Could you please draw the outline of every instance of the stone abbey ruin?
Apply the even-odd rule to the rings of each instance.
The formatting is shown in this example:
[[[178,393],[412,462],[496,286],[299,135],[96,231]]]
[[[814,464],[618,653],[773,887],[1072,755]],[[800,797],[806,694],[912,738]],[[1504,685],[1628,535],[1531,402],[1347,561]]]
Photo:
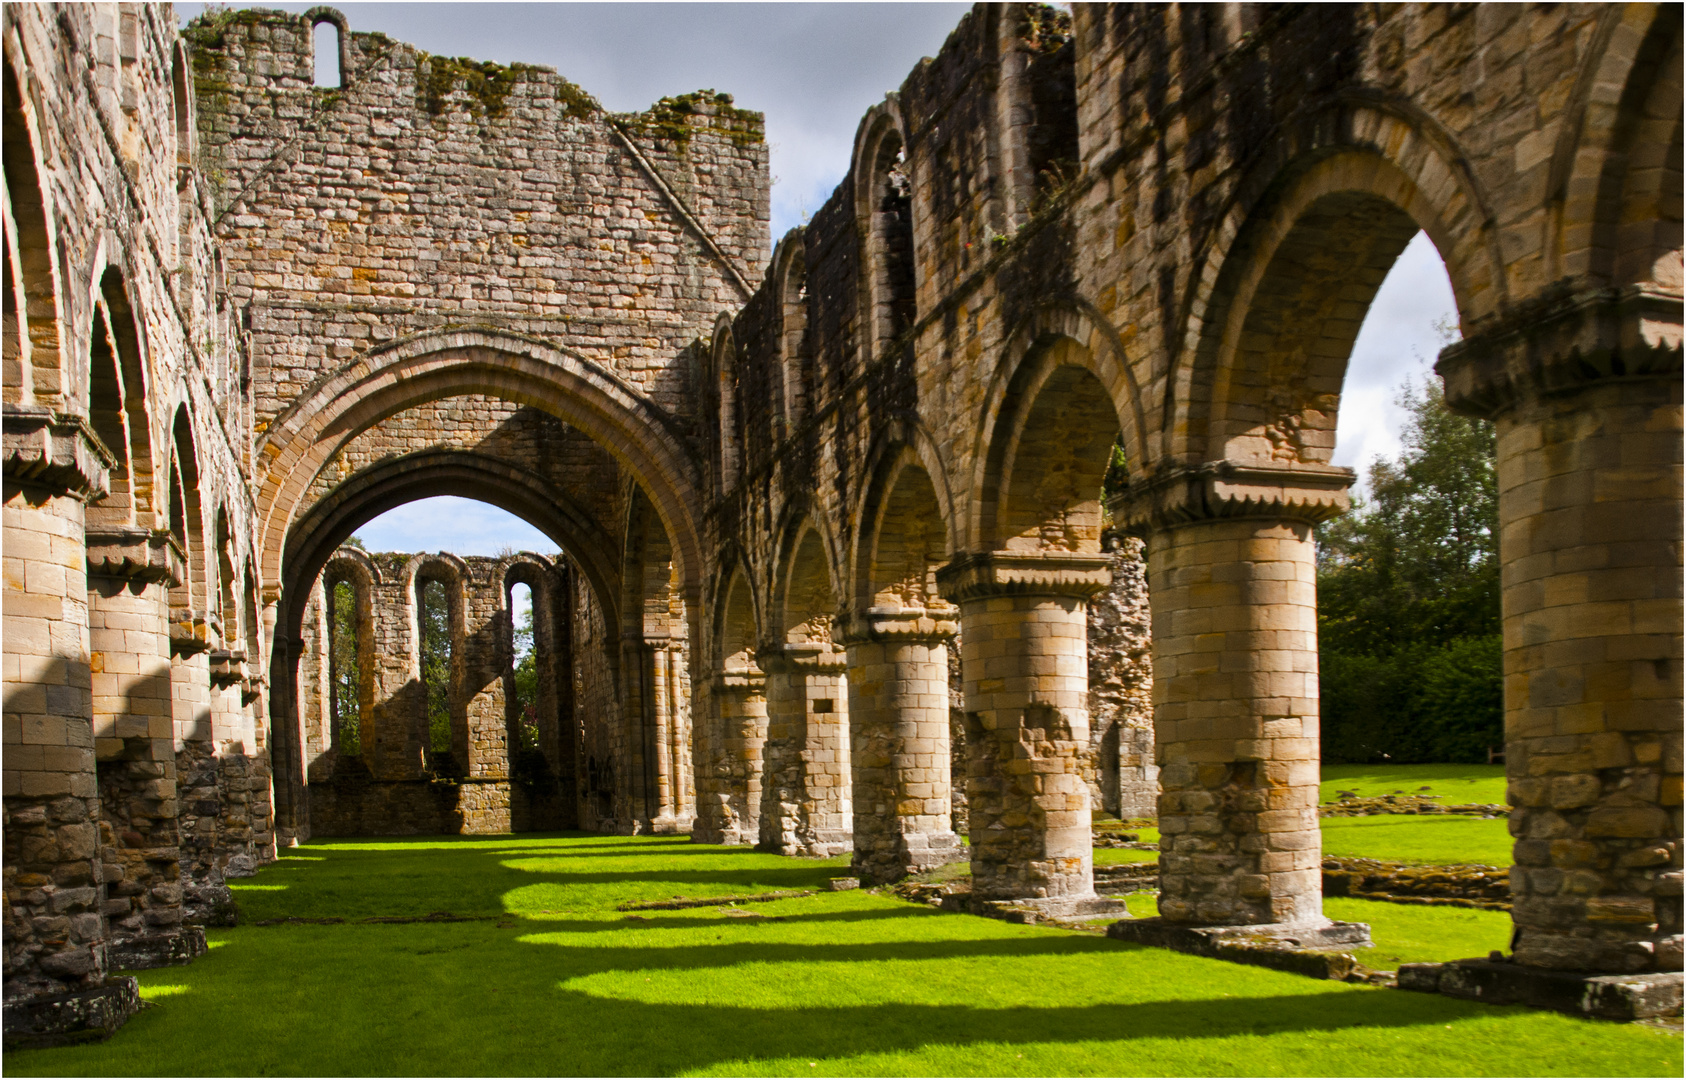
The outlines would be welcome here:
[[[1397,5],[979,6],[860,123],[849,174],[811,221],[771,244],[763,121],[712,90],[613,115],[551,69],[448,59],[349,26],[337,10],[211,12],[181,31],[168,4],[4,6],[4,980],[7,1040],[113,1030],[135,1003],[120,969],[190,961],[231,908],[226,883],[310,836],[559,829],[677,833],[797,855],[847,854],[871,883],[969,856],[979,901],[1079,902],[1093,896],[1091,807],[1159,818],[1160,935],[1238,926],[1315,938],[1322,931],[1314,524],[1346,509],[1353,473],[1330,464],[1345,361],[1372,296],[1408,239],[1425,229],[1446,263],[1464,335],[1437,362],[1452,407],[1497,422],[1514,935],[1499,980],[1677,979],[1682,960],[1681,7],[1661,4]],[[369,554],[343,544],[362,523],[403,502],[444,493],[484,499],[533,522],[563,553],[486,559]],[[531,590],[537,677],[529,708],[514,707],[510,592]],[[340,85],[315,86],[313,28],[338,27]],[[443,605],[424,666],[423,594]]]

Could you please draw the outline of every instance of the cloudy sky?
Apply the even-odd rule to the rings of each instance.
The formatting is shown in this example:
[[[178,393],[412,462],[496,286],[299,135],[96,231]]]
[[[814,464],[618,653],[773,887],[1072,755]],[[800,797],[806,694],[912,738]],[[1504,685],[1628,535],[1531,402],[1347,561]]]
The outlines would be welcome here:
[[[706,88],[732,93],[738,106],[765,112],[773,182],[772,235],[776,239],[819,207],[847,170],[857,124],[865,111],[898,85],[921,57],[934,54],[969,5],[948,3],[891,4],[433,3],[337,3],[353,30],[377,30],[433,53],[550,66],[616,111],[639,111],[664,96]],[[1337,436],[1337,463],[1360,467],[1376,456],[1397,453],[1400,413],[1391,402],[1407,374],[1422,379],[1439,346],[1433,325],[1453,310],[1449,283],[1432,245],[1420,234],[1390,273],[1361,332],[1349,370]],[[549,550],[554,546],[537,530],[499,510],[463,499],[421,501],[389,512],[358,531],[371,550],[450,550],[462,554],[492,554],[503,548]],[[176,4],[183,23],[204,9],[204,4]],[[311,3],[270,3],[264,6],[302,13]]]

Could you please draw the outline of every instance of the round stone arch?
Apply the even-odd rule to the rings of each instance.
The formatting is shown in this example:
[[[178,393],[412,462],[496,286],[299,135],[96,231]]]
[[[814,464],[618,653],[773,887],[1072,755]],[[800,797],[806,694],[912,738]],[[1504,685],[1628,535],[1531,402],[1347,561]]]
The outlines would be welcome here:
[[[897,497],[904,474],[910,466],[920,468],[927,478],[942,534],[945,559],[959,550],[960,530],[949,485],[947,468],[933,439],[914,417],[897,417],[878,432],[868,455],[867,484],[853,516],[849,539],[847,570],[849,592],[838,597],[848,607],[851,618],[874,607],[874,565],[877,548],[882,538],[890,502]]]
[[[290,531],[313,479],[336,452],[362,431],[410,407],[465,394],[487,395],[537,408],[578,429],[610,452],[646,491],[671,539],[687,604],[694,610],[704,567],[700,537],[700,468],[678,423],[613,374],[588,359],[546,343],[486,329],[456,329],[421,334],[370,352],[320,379],[277,417],[257,449],[267,466],[257,488],[257,517],[266,581],[282,582]]]
[[[887,349],[915,322],[919,245],[914,242],[917,232],[917,199],[913,197],[909,131],[900,109],[898,95],[892,92],[865,115],[858,127],[851,164],[855,217],[862,250],[859,262],[862,330],[858,333],[863,365],[885,357]],[[906,224],[897,222],[883,212],[890,190],[890,173],[898,156],[905,167],[909,188]]]
[[[694,655],[706,656],[716,672],[728,671],[735,661],[741,670],[759,672],[754,656],[758,644],[762,639],[761,627],[765,625],[753,569],[735,542],[729,542],[721,552],[708,606],[713,615],[707,620],[708,640]],[[733,625],[734,621],[748,623],[749,633],[745,635],[741,627]],[[744,591],[741,607],[736,592],[740,588]],[[732,644],[740,647],[726,651]]]
[[[992,551],[1004,546],[1002,509],[1007,503],[1018,453],[1045,389],[1094,396],[1084,422],[1090,425],[1110,423],[1121,435],[1132,473],[1144,467],[1147,447],[1141,393],[1116,329],[1088,303],[1069,299],[1038,306],[1012,330],[986,394],[973,461],[968,503],[959,522],[965,530],[953,551]],[[1106,464],[1102,462],[1095,482],[1097,499]]]
[[[769,277],[779,317],[778,352],[778,369],[780,373],[780,391],[776,401],[781,411],[775,430],[787,439],[807,420],[811,407],[809,359],[806,349],[806,228],[799,225],[790,229],[775,247],[770,266]]]
[[[1262,292],[1283,282],[1284,263],[1274,261],[1296,244],[1328,254],[1341,239],[1364,250],[1325,270],[1312,286],[1330,301],[1322,318],[1329,340],[1319,340],[1319,357],[1338,353],[1340,372],[1320,378],[1338,386],[1352,342],[1386,271],[1417,229],[1427,232],[1447,268],[1462,324],[1467,327],[1508,305],[1509,288],[1490,202],[1448,135],[1407,103],[1390,102],[1372,107],[1353,104],[1323,124],[1307,121],[1284,133],[1271,157],[1249,172],[1223,211],[1192,286],[1183,331],[1167,333],[1180,341],[1160,412],[1154,457],[1170,461],[1199,461],[1224,455],[1208,451],[1217,436],[1215,412],[1226,402],[1243,328]],[[1325,458],[1332,447],[1333,412],[1318,418],[1313,430],[1327,430],[1329,446],[1316,446]],[[1358,243],[1364,231],[1384,232],[1367,246]]]
[[[277,624],[293,636],[301,631],[305,590],[343,541],[369,520],[390,509],[421,498],[451,495],[485,501],[526,520],[558,544],[577,563],[608,618],[618,619],[618,570],[611,554],[617,547],[610,535],[562,491],[527,470],[492,457],[468,451],[427,450],[382,461],[347,478],[300,515],[288,537],[282,592],[287,604]]]
[[[9,404],[33,405],[45,408],[65,408],[69,390],[76,384],[66,370],[67,328],[62,318],[66,293],[59,247],[55,199],[41,178],[46,174],[41,165],[50,148],[43,145],[38,96],[18,36],[9,34],[5,36],[4,72],[6,111],[3,124],[4,190],[4,222],[6,241],[18,263],[15,279],[0,284],[9,291],[20,285],[15,297],[17,366],[4,372],[4,400]]]
[[[1652,280],[1680,287],[1681,216],[1678,198],[1682,131],[1682,19],[1679,5],[1610,4],[1603,13],[1566,108],[1568,119],[1560,126],[1546,189],[1551,219],[1549,280],[1567,277],[1598,287]],[[1672,187],[1663,178],[1671,166],[1675,174]],[[1673,267],[1657,264],[1672,255]]]
[[[838,608],[847,594],[838,573],[837,543],[822,519],[810,506],[798,506],[788,512],[773,567],[774,575],[767,597],[765,617],[759,621],[763,642],[782,647],[795,627],[823,614],[835,620]],[[823,564],[824,582],[831,595],[831,611],[810,611],[807,618],[795,624],[790,624],[793,578],[800,569],[798,562],[816,555]],[[817,539],[818,553],[808,546],[810,533]],[[805,584],[818,584],[809,579]]]

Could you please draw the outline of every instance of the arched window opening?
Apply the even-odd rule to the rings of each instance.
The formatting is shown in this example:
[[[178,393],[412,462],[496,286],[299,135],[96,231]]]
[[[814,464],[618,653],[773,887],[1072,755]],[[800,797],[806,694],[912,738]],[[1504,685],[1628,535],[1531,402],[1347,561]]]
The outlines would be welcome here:
[[[452,685],[454,641],[452,603],[447,583],[437,578],[424,577],[417,580],[417,618],[421,677],[427,726],[427,743],[429,764],[435,775],[460,775],[466,763],[457,761],[454,754]]]
[[[218,618],[221,628],[224,649],[232,650],[240,648],[243,640],[240,605],[232,552],[233,543],[225,509],[219,508],[217,512],[216,548],[218,577],[216,593]]]
[[[794,229],[784,242],[794,247],[788,256],[783,280],[782,301],[783,325],[782,356],[785,432],[787,436],[805,420],[810,410],[809,359],[806,353],[807,309],[807,286],[802,232]]]
[[[514,746],[518,752],[539,751],[539,701],[540,657],[535,631],[534,589],[524,581],[517,581],[507,591],[507,607],[510,617],[510,634],[509,651],[512,675],[508,704]]]
[[[98,302],[90,335],[90,421],[95,433],[116,458],[116,463],[110,471],[106,496],[89,506],[87,513],[89,527],[120,527],[134,524],[129,453],[130,434],[123,385],[109,310],[103,302]]]
[[[721,494],[730,492],[737,486],[740,469],[741,445],[739,422],[738,368],[735,342],[729,329],[717,333],[715,348],[714,365],[718,380],[718,408],[720,451],[719,473]]]
[[[245,581],[243,595],[243,622],[245,634],[245,642],[248,656],[255,661],[262,656],[262,638],[260,630],[258,593],[255,573],[249,557],[245,569]]]
[[[193,127],[192,98],[187,67],[182,46],[178,43],[172,62],[172,105],[178,165],[189,166],[193,163]]]
[[[314,59],[314,84],[317,88],[338,89],[343,87],[342,53],[341,48],[341,30],[332,20],[324,19],[315,24],[312,31]]]
[[[329,696],[328,707],[331,725],[331,737],[340,754],[359,757],[362,752],[361,734],[363,673],[362,654],[365,627],[355,583],[347,577],[330,581],[325,591],[328,629]]]
[[[178,408],[174,428],[175,478],[172,494],[172,529],[186,556],[186,570],[182,585],[171,592],[172,622],[192,625],[197,628],[193,635],[199,649],[208,647],[204,631],[213,601],[207,586],[208,567],[200,495],[200,474],[190,420],[186,407]]]
[[[869,191],[870,228],[869,233],[868,267],[872,311],[871,356],[882,357],[892,341],[913,326],[915,311],[915,283],[913,249],[911,187],[900,136],[893,129],[881,137],[872,164],[872,181]]]

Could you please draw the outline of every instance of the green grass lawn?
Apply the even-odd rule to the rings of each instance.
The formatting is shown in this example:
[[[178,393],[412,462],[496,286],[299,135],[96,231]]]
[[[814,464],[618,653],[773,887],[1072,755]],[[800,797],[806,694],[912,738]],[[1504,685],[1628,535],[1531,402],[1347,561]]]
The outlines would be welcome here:
[[[636,920],[614,910],[616,902],[823,886],[843,862],[809,862],[667,838],[523,837],[312,843],[236,886],[247,925],[211,932],[212,950],[189,967],[139,973],[143,995],[154,1003],[105,1044],[5,1055],[8,1075],[396,1075],[1676,1075],[1682,1070],[1680,1040],[1654,1030],[1307,978],[1120,943],[1090,935],[945,913],[861,890],[746,906],[646,912]],[[1496,927],[1435,908],[1389,911],[1404,929],[1381,944],[1386,955],[1481,954]],[[250,926],[275,917],[417,915],[440,910],[489,916],[484,922]],[[1337,918],[1363,901],[1330,902]],[[1353,908],[1374,921],[1386,904]]]
[[[1475,864],[1505,867],[1511,866],[1513,841],[1509,833],[1507,819],[1454,816],[1382,815],[1350,818],[1324,818],[1320,820],[1324,854],[1430,865]]]
[[[1324,898],[1324,914],[1333,919],[1369,924],[1374,948],[1352,951],[1360,962],[1376,970],[1397,970],[1401,963],[1436,962],[1486,956],[1492,949],[1507,950],[1512,925],[1508,913],[1483,910],[1406,905],[1351,898]],[[1132,915],[1139,918],[1157,915],[1156,895],[1151,893],[1137,893],[1126,898]]]
[[[1506,787],[1503,765],[1428,764],[1391,766],[1377,765],[1328,765],[1321,768],[1320,799],[1324,803],[1337,801],[1337,792],[1350,791],[1364,798],[1392,794],[1419,795],[1437,795],[1443,804],[1471,803],[1504,804]]]

